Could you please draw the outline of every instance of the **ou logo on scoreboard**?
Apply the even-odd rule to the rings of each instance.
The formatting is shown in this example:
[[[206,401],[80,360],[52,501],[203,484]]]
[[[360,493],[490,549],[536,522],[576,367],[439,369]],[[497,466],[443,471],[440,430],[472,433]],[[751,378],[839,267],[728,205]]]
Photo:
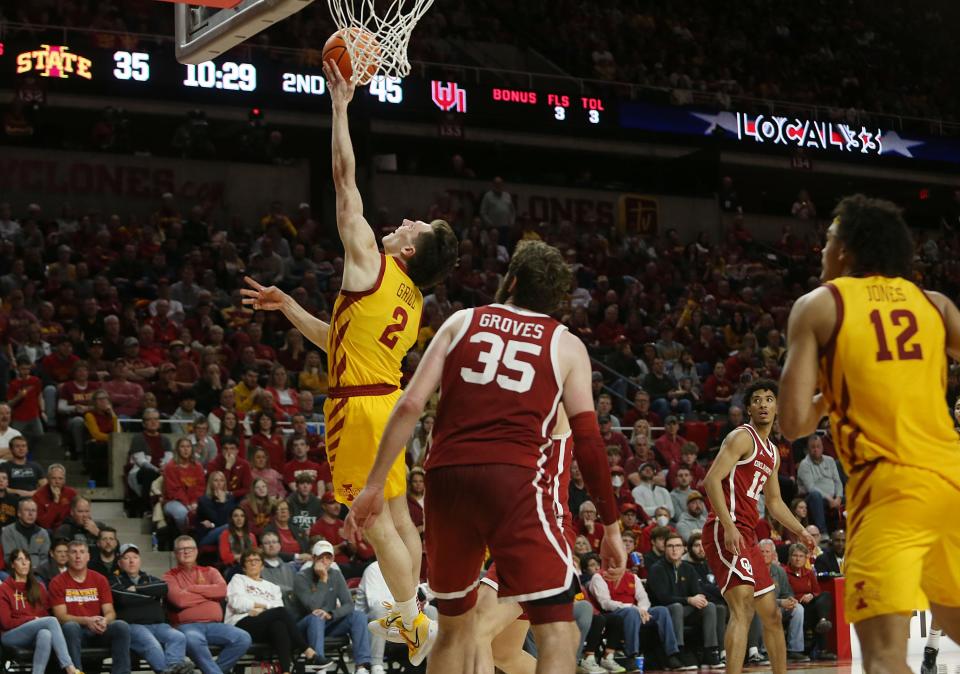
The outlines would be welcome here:
[[[739,562],[743,569],[751,576],[753,575],[753,571],[751,562],[745,558],[741,558],[740,562]]]
[[[462,88],[455,82],[444,82],[433,80],[431,83],[431,92],[433,103],[442,110],[448,112],[452,110],[461,113],[466,113],[467,109],[466,90]]]

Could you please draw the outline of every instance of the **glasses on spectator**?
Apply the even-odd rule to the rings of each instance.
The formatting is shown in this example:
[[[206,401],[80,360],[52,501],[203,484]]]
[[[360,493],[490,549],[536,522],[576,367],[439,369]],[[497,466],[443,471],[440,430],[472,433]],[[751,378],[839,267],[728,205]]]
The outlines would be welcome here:
[[[596,515],[598,511],[594,510],[584,510],[583,509],[582,514],[592,514]]]
[[[184,546],[175,549],[176,554],[177,553],[181,553],[189,551],[196,551],[198,547],[194,546]]]

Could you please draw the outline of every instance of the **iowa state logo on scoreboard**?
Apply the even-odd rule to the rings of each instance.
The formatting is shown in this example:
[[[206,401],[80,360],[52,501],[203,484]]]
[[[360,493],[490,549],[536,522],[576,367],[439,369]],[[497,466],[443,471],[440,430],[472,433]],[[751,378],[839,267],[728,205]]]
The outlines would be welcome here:
[[[70,52],[68,46],[40,44],[40,49],[36,50],[23,52],[17,55],[17,74],[24,74],[30,72],[35,72],[44,77],[66,79],[73,75],[89,80],[92,80],[91,65],[91,60],[77,54]]]

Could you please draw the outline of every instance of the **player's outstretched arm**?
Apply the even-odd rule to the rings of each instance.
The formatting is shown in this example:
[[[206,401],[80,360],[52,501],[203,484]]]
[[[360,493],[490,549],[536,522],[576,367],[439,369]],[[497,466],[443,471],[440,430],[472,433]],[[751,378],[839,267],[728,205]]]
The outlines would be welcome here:
[[[743,538],[737,529],[724,497],[721,482],[727,478],[738,462],[751,454],[753,450],[753,439],[748,431],[741,430],[732,432],[726,436],[716,458],[710,467],[704,479],[704,487],[711,505],[724,531],[724,544],[728,551],[739,556]]]
[[[362,537],[362,530],[370,526],[382,511],[384,503],[383,489],[391,467],[407,441],[411,436],[429,398],[439,388],[446,354],[453,338],[465,319],[463,311],[459,311],[446,321],[432,340],[413,377],[391,413],[381,439],[375,460],[363,489],[354,501],[345,524],[345,537],[358,545]]]
[[[336,193],[337,224],[340,237],[345,249],[347,263],[364,267],[375,266],[374,273],[379,269],[379,254],[374,233],[364,217],[362,199],[356,184],[356,163],[350,135],[347,109],[355,90],[355,85],[344,78],[338,67],[326,61],[323,65],[332,101],[332,160],[333,176]]]
[[[788,346],[785,364],[781,376],[778,403],[778,414],[781,431],[785,437],[792,440],[812,434],[827,411],[827,406],[821,395],[817,394],[818,356],[820,345],[826,343],[836,324],[836,303],[829,289],[821,287],[798,299],[791,311],[788,323]]]
[[[626,569],[626,554],[619,531],[619,513],[610,478],[609,467],[594,408],[591,389],[592,369],[587,351],[581,340],[567,331],[560,337],[561,371],[563,375],[563,406],[568,416],[573,438],[573,453],[584,478],[588,492],[597,506],[599,517],[604,526],[604,535],[600,552],[603,563],[605,577],[612,581],[619,581]]]
[[[940,292],[932,291],[925,291],[927,295],[930,299],[940,311],[943,317],[946,328],[946,349],[949,356],[955,360],[960,360],[960,312],[954,302]]]
[[[777,476],[779,471],[780,457],[777,455],[773,473],[766,483],[763,490],[766,509],[767,514],[783,524],[785,528],[793,533],[812,550],[816,547],[817,543],[793,514],[783,500]]]
[[[255,310],[280,310],[289,321],[309,340],[325,352],[327,348],[327,339],[329,331],[329,324],[312,316],[291,297],[275,286],[264,287],[251,277],[244,277],[245,282],[251,287],[241,289],[244,305],[252,306]]]

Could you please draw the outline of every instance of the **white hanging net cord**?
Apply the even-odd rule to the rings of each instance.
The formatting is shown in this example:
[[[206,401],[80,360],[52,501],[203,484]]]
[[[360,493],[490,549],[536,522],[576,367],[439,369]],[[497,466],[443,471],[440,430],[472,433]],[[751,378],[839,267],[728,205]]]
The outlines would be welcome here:
[[[353,82],[363,82],[374,74],[400,78],[407,76],[411,69],[407,54],[408,45],[413,30],[422,16],[432,5],[434,0],[390,0],[378,4],[387,5],[385,9],[377,10],[378,0],[327,0],[334,21],[345,44],[353,69]]]

